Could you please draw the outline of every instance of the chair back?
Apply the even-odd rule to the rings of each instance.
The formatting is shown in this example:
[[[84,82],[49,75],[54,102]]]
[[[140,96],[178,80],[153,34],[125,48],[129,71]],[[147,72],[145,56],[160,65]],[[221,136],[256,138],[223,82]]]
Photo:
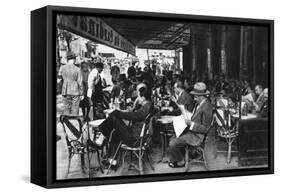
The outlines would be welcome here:
[[[140,137],[139,141],[136,142],[137,143],[139,142],[139,145],[141,148],[146,145],[144,144],[148,145],[148,144],[151,139],[152,134],[153,132],[152,128],[153,122],[153,117],[157,114],[158,110],[159,109],[153,108],[150,112],[146,117],[144,122],[142,128],[140,135]]]
[[[215,120],[216,120],[215,115],[215,110],[217,109],[213,109],[212,114],[212,120],[209,127],[208,128],[207,132],[204,136],[204,138],[201,144],[205,144],[205,143],[208,138],[209,133],[214,126]]]
[[[214,114],[215,120],[218,126],[219,126],[227,130],[231,127],[231,117],[230,113],[228,109],[222,109],[218,108],[214,110]]]
[[[77,116],[61,115],[60,117],[60,121],[62,125],[65,135],[68,146],[70,146],[70,142],[73,141],[81,141],[79,142],[83,143],[82,123],[80,119],[81,118]]]
[[[229,110],[227,109],[222,109],[224,110],[219,109],[215,109],[214,112],[215,121],[218,127],[217,130],[219,134],[227,134],[232,133],[238,131],[238,123],[234,124],[231,121],[231,114]]]

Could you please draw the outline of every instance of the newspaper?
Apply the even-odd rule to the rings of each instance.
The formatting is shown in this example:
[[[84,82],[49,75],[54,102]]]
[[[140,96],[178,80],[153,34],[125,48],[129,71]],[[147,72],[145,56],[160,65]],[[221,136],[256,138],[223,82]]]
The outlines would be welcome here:
[[[191,113],[184,108],[184,105],[179,105],[179,107],[182,113],[180,116],[175,116],[173,119],[173,125],[176,136],[178,138],[188,126],[185,121],[185,119],[191,120],[192,113]]]

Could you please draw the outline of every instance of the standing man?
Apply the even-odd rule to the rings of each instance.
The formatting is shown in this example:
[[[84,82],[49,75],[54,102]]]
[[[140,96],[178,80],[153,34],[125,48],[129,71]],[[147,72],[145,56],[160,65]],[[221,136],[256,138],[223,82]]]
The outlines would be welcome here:
[[[194,85],[194,89],[189,93],[193,95],[196,102],[191,119],[185,118],[185,122],[188,126],[182,134],[177,138],[175,136],[171,138],[169,145],[168,153],[170,162],[167,164],[172,168],[176,168],[185,166],[184,155],[184,148],[189,145],[196,146],[201,144],[211,124],[212,120],[212,113],[213,109],[211,103],[208,101],[207,96],[210,93],[207,91],[205,83],[199,82]]]
[[[83,98],[83,93],[82,76],[79,68],[74,65],[74,63],[76,56],[73,52],[68,52],[67,55],[67,64],[63,66],[60,68],[58,76],[62,78],[63,82],[62,91],[62,95],[64,98],[64,107],[65,105],[64,114],[67,115],[78,115],[79,113],[79,106],[80,100],[84,99]]]
[[[134,61],[132,61],[131,66],[128,68],[127,73],[129,79],[137,77],[136,76],[136,71],[135,67],[134,67],[136,62]]]
[[[95,64],[95,66],[90,73],[88,77],[88,87],[87,96],[91,99],[93,108],[93,120],[96,116],[96,109],[99,103],[102,103],[103,99],[102,91],[103,87],[102,84],[102,80],[100,74],[103,70],[104,65],[100,62],[99,62]]]

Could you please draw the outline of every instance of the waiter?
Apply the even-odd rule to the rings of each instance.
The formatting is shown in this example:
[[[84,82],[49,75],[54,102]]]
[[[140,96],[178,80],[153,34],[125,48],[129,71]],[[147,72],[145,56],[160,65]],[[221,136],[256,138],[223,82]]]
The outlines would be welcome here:
[[[101,75],[100,75],[103,70],[104,65],[100,62],[96,63],[95,62],[95,66],[90,73],[88,77],[88,87],[87,96],[91,99],[93,108],[93,120],[96,116],[96,109],[98,106],[98,104],[102,103],[103,99],[102,90],[103,89]]]

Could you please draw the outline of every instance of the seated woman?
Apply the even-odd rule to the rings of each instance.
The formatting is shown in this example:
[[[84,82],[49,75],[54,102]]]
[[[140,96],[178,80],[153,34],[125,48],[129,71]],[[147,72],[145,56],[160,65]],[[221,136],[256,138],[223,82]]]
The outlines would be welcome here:
[[[109,158],[109,162],[114,166],[112,167],[116,169],[117,164],[117,160],[111,160],[120,142],[122,142],[130,146],[132,146],[138,139],[140,135],[143,124],[146,117],[149,114],[153,107],[151,100],[151,93],[146,85],[141,83],[137,86],[138,92],[138,96],[135,102],[134,109],[131,111],[126,111],[114,110],[109,116],[99,127],[101,134],[96,141],[97,146],[101,146],[104,140],[109,138],[112,132],[112,138],[110,144],[111,152]],[[130,127],[122,120],[128,120],[132,122],[131,127]]]

